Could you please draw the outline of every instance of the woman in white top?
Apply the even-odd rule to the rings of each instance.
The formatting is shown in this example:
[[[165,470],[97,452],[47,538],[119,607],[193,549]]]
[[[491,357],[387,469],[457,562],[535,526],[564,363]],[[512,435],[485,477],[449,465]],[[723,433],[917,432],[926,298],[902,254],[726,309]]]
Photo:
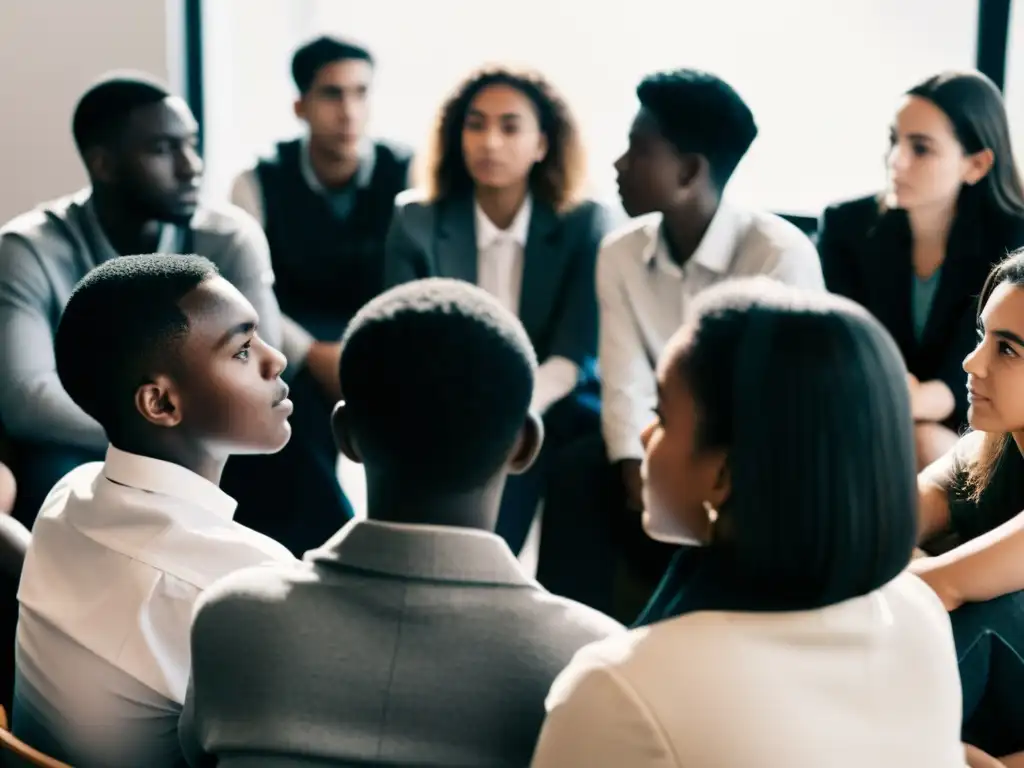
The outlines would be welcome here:
[[[675,336],[660,360],[658,419],[644,432],[645,530],[653,539],[694,545],[681,549],[636,630],[583,648],[552,686],[533,765],[542,768],[669,768],[963,768],[966,754],[959,740],[961,706],[957,662],[947,613],[931,589],[905,570],[914,546],[916,497],[914,440],[905,370],[893,339],[865,310],[840,297],[806,293],[760,278],[714,287],[695,302],[692,318]]]

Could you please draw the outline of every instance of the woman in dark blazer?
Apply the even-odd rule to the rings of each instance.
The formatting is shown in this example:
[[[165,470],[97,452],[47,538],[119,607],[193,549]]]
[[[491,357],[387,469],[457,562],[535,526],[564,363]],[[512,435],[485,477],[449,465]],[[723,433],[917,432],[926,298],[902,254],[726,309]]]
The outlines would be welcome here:
[[[586,385],[594,380],[597,337],[595,262],[609,219],[601,205],[580,199],[585,176],[585,156],[576,123],[563,99],[541,75],[504,68],[490,68],[471,74],[442,106],[424,169],[422,187],[399,196],[385,247],[385,283],[388,287],[407,281],[435,276],[467,280],[489,291],[520,318],[536,350],[539,363],[533,407],[545,416],[546,447],[538,467],[508,483],[497,530],[517,553],[523,544],[544,486],[544,474],[559,448],[585,432],[600,430],[596,398]]]
[[[882,322],[896,340],[908,368],[920,466],[924,467],[950,450],[966,417],[967,393],[962,361],[975,345],[977,297],[992,266],[1024,242],[1024,194],[1011,147],[1007,118],[1000,92],[985,76],[975,72],[948,72],[931,77],[907,92],[892,125],[888,161],[888,188],[884,194],[827,208],[820,225],[819,248],[827,288],[863,304]]]

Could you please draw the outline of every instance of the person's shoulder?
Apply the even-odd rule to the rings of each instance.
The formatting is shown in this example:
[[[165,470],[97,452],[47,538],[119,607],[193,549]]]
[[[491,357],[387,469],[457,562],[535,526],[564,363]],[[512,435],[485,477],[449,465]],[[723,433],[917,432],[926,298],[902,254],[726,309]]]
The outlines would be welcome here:
[[[661,213],[652,213],[629,220],[611,231],[602,241],[600,253],[601,262],[613,263],[628,260],[638,260],[646,249],[657,240],[662,218]]]
[[[232,240],[239,237],[263,236],[262,226],[250,214],[240,207],[230,202],[216,202],[202,205],[198,208],[190,223],[190,228],[197,236],[228,240]]]
[[[625,629],[619,622],[603,613],[581,603],[538,589],[533,595],[533,602],[540,621],[559,628],[559,636],[578,647],[586,643],[625,633]]]
[[[392,140],[378,138],[373,141],[374,148],[379,157],[382,155],[400,165],[408,166],[412,161],[414,154],[412,147],[404,143]]]
[[[88,190],[83,191],[43,203],[26,212],[15,217],[0,227],[0,248],[7,243],[17,241],[36,249],[43,248],[49,258],[58,257],[65,252],[71,252],[76,233],[81,233],[81,218],[84,214],[83,207],[88,198]]]
[[[432,221],[440,202],[430,198],[423,189],[411,188],[398,193],[395,199],[394,219],[407,228],[416,229],[427,225]]]
[[[760,245],[782,253],[793,252],[791,251],[814,253],[817,260],[816,251],[812,242],[806,233],[793,223],[777,214],[757,209],[751,209],[741,212],[739,217],[745,230],[743,237],[749,242],[755,242]]]
[[[218,579],[203,591],[196,605],[195,621],[213,621],[219,616],[255,615],[279,610],[292,591],[301,585],[313,583],[317,580],[315,572],[309,564],[297,560],[289,562],[276,562],[250,566],[236,570]]]
[[[826,207],[822,216],[823,225],[838,228],[844,231],[867,231],[879,220],[882,211],[879,195],[870,195],[833,203]]]

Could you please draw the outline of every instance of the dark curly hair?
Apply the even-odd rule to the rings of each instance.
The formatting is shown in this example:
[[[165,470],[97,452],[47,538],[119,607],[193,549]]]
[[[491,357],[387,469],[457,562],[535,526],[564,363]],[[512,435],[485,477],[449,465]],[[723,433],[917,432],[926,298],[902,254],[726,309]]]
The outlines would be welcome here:
[[[586,158],[576,121],[564,99],[542,75],[533,71],[519,70],[498,66],[478,70],[461,83],[444,103],[439,111],[429,148],[422,161],[417,174],[429,200],[437,200],[472,190],[473,184],[461,148],[461,135],[468,110],[475,97],[485,88],[495,85],[506,85],[519,91],[532,101],[537,114],[540,131],[547,137],[548,149],[545,158],[533,167],[530,177],[531,194],[561,212],[579,201],[586,176]]]

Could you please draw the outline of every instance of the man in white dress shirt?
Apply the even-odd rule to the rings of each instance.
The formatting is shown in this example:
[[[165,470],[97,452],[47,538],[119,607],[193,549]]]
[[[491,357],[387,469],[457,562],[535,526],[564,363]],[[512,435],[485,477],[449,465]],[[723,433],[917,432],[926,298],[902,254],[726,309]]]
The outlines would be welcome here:
[[[580,444],[558,472],[560,479],[549,493],[548,504],[579,508],[589,520],[561,520],[565,532],[545,529],[545,536],[576,537],[577,545],[589,553],[587,560],[568,564],[557,574],[548,574],[546,585],[553,591],[607,610],[612,552],[623,540],[609,534],[609,527],[623,520],[623,500],[628,513],[627,526],[645,552],[636,558],[648,565],[652,578],[660,574],[666,561],[666,551],[650,546],[640,533],[642,432],[652,418],[656,400],[655,364],[668,340],[681,324],[689,302],[702,290],[727,278],[764,274],[793,285],[824,290],[823,278],[815,246],[799,229],[768,212],[747,210],[722,199],[725,186],[759,132],[750,109],[730,86],[712,74],[686,69],[649,75],[636,90],[641,105],[631,128],[628,149],[615,163],[623,207],[634,220],[606,238],[598,258],[597,285],[600,318],[599,364],[602,381],[602,427],[606,460],[615,468],[606,483],[590,482],[591,498],[579,499],[579,476],[595,476],[595,463],[604,460],[595,444]],[[561,500],[572,492],[575,504]]]
[[[241,567],[293,560],[285,547],[232,521],[236,503],[217,486],[229,455],[280,451],[290,438],[288,388],[280,379],[286,359],[260,338],[255,308],[202,257],[159,254],[116,258],[96,268],[79,283],[66,307],[55,337],[56,366],[62,384],[75,403],[103,426],[111,442],[104,462],[81,465],[54,487],[37,517],[20,584],[14,731],[25,740],[78,766],[180,765],[176,726],[190,671],[189,635],[194,601],[211,582]]]

